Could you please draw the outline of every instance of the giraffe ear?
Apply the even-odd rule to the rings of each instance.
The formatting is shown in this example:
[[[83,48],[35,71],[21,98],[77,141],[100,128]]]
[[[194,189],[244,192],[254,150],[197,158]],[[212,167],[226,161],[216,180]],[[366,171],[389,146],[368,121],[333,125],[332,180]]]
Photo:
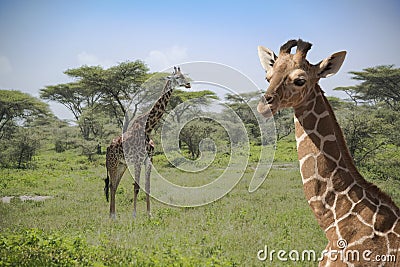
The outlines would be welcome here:
[[[317,64],[317,68],[319,68],[318,72],[318,77],[321,78],[325,78],[334,75],[339,70],[341,66],[344,61],[346,55],[346,51],[342,51],[333,54],[329,57]]]
[[[272,68],[274,64],[277,57],[274,53],[274,52],[269,49],[262,46],[258,46],[258,53],[261,64],[266,72],[270,71]]]

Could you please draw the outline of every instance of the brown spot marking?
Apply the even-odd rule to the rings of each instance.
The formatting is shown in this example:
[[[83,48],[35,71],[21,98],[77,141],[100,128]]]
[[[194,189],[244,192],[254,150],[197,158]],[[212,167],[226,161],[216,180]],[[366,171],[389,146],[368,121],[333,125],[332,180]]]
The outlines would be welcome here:
[[[363,196],[363,190],[360,186],[356,185],[355,184],[349,192],[349,196],[354,203],[358,202]]]
[[[332,191],[328,191],[325,197],[325,201],[328,205],[333,206],[335,200],[335,196],[336,196],[334,192]]]
[[[334,227],[330,228],[330,229],[326,231],[326,236],[328,240],[337,240],[338,238],[336,232],[336,227]]]
[[[340,156],[340,152],[337,145],[336,141],[326,141],[324,142],[323,151],[324,153],[332,157],[336,160],[338,160]]]
[[[399,249],[400,247],[400,237],[398,237],[393,233],[389,233],[388,235],[389,245],[391,249]]]
[[[375,266],[391,266],[387,264],[382,265],[382,262],[374,262],[373,259],[376,259],[377,256],[386,255],[387,253],[386,238],[381,236],[373,235],[372,237],[365,240],[360,244],[353,246],[349,249],[357,251],[361,252],[360,253],[360,261],[352,261],[355,265],[356,266],[364,267],[366,266],[370,267]],[[373,253],[367,256],[370,258],[370,261],[365,261],[362,256],[362,252],[366,250],[367,249],[369,250]],[[370,234],[365,234],[368,235],[372,235],[372,233],[368,233]]]
[[[316,100],[316,104],[314,108],[314,112],[319,115],[320,114],[327,110],[326,109],[325,105],[322,103],[324,102],[321,96],[319,96],[321,95],[317,96]]]
[[[326,209],[321,201],[314,201],[310,203],[310,206],[313,211],[316,218],[321,228],[325,229],[326,228],[334,222],[334,217],[332,211],[328,209]]]
[[[306,107],[304,108],[307,110],[313,110],[314,106],[315,100],[310,101],[308,102]]]
[[[380,206],[377,214],[375,223],[374,228],[378,231],[384,233],[390,230],[393,226],[397,218],[393,212],[389,207],[383,205],[381,206]]]
[[[311,153],[317,154],[319,152],[319,148],[316,147],[309,137],[307,137],[299,144],[298,149],[298,156],[299,160],[303,158],[305,156]]]
[[[317,164],[318,172],[320,176],[326,178],[330,177],[332,173],[336,168],[337,166],[335,162],[321,154],[317,158]]]
[[[343,168],[347,168],[346,162],[344,161],[343,157],[341,157],[338,163],[338,166],[342,166]]]
[[[304,179],[310,178],[311,176],[315,174],[315,161],[314,157],[308,157],[303,163],[301,167],[301,172]]]
[[[303,187],[306,195],[307,200],[314,196],[321,196],[326,190],[327,183],[316,179],[312,179],[305,183]]]
[[[295,132],[296,138],[299,138],[304,132],[304,131],[299,121],[296,121],[295,124]]]
[[[317,119],[314,114],[310,113],[304,118],[303,123],[303,127],[306,131],[310,131],[314,129],[316,124]]]
[[[315,91],[314,90],[308,93],[308,99],[315,99],[316,95]],[[307,91],[303,90],[303,95],[306,95]],[[312,102],[314,102],[313,100]]]
[[[338,192],[340,192],[345,190],[351,185],[353,181],[349,173],[341,169],[338,169],[334,176],[333,175],[332,180],[333,188]]]
[[[365,199],[362,200],[362,201],[355,205],[355,206],[352,211],[353,212],[360,215],[363,219],[363,220],[369,224],[372,224],[373,222],[373,216],[376,211],[377,207],[375,206]]]
[[[336,218],[340,218],[344,216],[345,214],[349,213],[350,209],[351,209],[352,205],[351,201],[348,199],[346,195],[338,195],[335,208]]]
[[[379,205],[379,201],[377,197],[373,196],[370,192],[366,192],[366,198],[368,199],[376,205]]]
[[[319,137],[315,134],[314,133],[310,133],[308,136],[309,138],[318,150],[316,151],[320,151],[320,147],[321,141]]]
[[[321,118],[318,123],[317,130],[319,134],[323,136],[327,136],[333,134],[334,134],[333,127],[332,125],[330,116],[326,116],[322,118]]]
[[[363,224],[360,224],[358,219],[354,214],[353,216],[352,214],[347,217],[339,222],[338,225],[339,231],[343,239],[347,241],[347,243],[351,243],[365,236],[370,235],[371,235],[373,231],[372,228],[367,226]]]

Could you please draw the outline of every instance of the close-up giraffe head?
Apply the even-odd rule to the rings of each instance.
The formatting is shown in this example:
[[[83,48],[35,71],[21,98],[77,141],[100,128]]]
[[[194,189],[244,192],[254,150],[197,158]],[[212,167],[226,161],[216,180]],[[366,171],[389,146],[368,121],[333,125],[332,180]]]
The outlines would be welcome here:
[[[173,71],[172,75],[167,76],[167,80],[170,80],[172,85],[170,88],[176,87],[180,87],[191,88],[191,85],[187,78],[185,76],[181,71],[180,67],[174,67],[174,71]]]
[[[300,39],[298,40],[290,40],[281,46],[280,51],[277,57],[272,50],[261,46],[258,47],[258,54],[262,65],[266,73],[266,79],[269,83],[269,86],[258,105],[257,109],[264,117],[268,118],[272,117],[275,113],[284,108],[293,107],[298,107],[302,105],[306,99],[308,94],[319,80],[319,79],[328,77],[336,73],[340,68],[345,58],[346,52],[343,51],[335,53],[315,65],[309,63],[306,56],[312,45]],[[296,53],[291,55],[291,49],[297,45]]]

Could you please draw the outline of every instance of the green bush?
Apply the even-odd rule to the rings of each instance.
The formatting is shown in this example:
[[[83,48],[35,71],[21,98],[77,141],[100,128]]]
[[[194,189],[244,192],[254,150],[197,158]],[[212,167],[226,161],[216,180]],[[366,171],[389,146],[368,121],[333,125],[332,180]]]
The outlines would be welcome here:
[[[93,265],[95,254],[93,249],[91,249],[81,237],[65,237],[58,234],[51,234],[49,235],[39,230],[32,229],[16,234],[8,234],[0,233],[0,266],[75,266],[73,265],[86,266]]]
[[[182,255],[180,251],[174,246],[173,242],[167,242],[156,248],[150,254],[137,248],[128,249],[117,244],[112,244],[108,240],[104,239],[99,246],[89,245],[84,239],[79,236],[64,236],[57,233],[49,234],[37,229],[30,229],[19,233],[0,234],[0,266],[105,266],[213,266],[235,266],[235,264],[229,260],[225,259],[221,253],[220,249],[206,248],[197,255],[190,256]]]

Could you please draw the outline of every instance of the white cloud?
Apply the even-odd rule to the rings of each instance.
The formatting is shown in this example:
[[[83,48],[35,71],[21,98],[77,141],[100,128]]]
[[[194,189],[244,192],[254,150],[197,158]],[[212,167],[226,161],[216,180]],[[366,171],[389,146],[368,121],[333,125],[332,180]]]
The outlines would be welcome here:
[[[187,61],[188,57],[187,52],[187,48],[176,45],[164,50],[154,50],[150,51],[148,56],[145,59],[145,61],[148,65],[152,71],[160,71],[167,68],[180,63]]]
[[[103,67],[108,67],[112,65],[112,63],[106,60],[102,60],[97,57],[96,55],[87,53],[85,50],[77,55],[78,64],[80,65],[97,66],[99,65]]]
[[[12,72],[12,67],[10,62],[8,58],[4,56],[0,56],[0,74],[10,74],[8,73]]]
[[[82,65],[90,65],[88,66],[95,65],[100,65],[100,61],[95,55],[87,53],[88,52],[84,51],[80,53],[79,53],[77,57],[78,61],[79,64]]]

